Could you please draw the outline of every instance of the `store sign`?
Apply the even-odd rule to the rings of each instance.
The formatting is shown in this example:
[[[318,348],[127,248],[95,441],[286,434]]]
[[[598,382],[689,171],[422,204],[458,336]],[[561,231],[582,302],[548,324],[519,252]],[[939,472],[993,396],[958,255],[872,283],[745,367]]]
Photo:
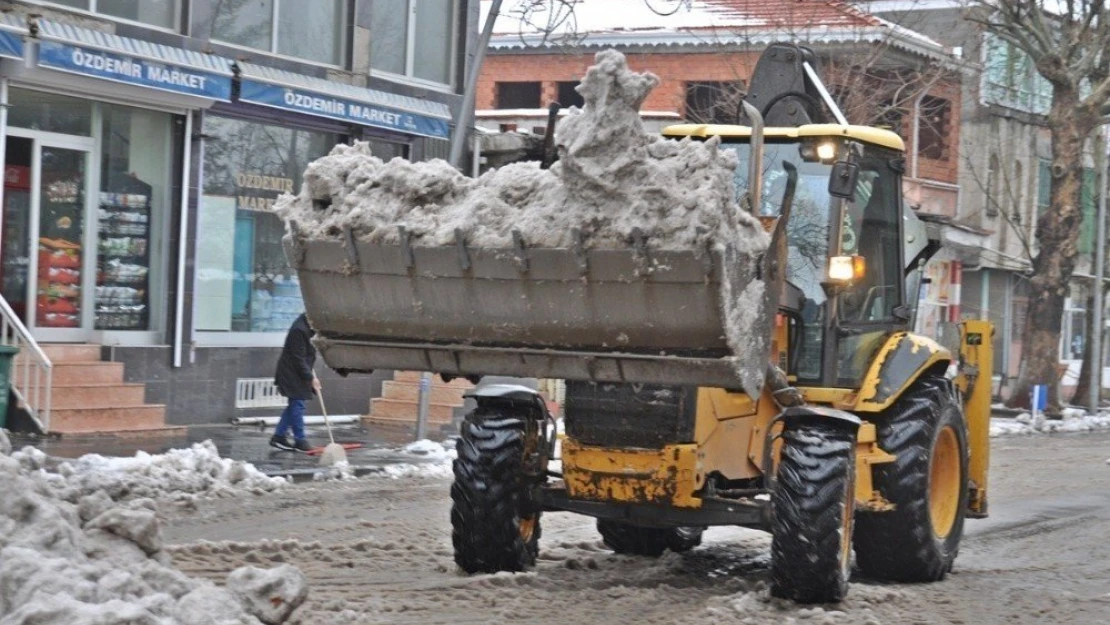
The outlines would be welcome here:
[[[413,114],[334,96],[242,79],[240,85],[240,101],[249,102],[275,108],[292,111],[411,134],[440,138],[449,138],[450,132],[447,120]]]
[[[250,172],[252,173],[238,173],[234,176],[238,191],[237,200],[238,198],[237,209],[261,212],[273,212],[273,206],[280,194],[287,193],[292,194],[294,182],[292,178],[273,176]]]
[[[231,77],[114,53],[50,41],[44,41],[40,44],[39,65],[64,71],[177,93],[218,100],[230,101],[231,89]]]
[[[19,59],[22,59],[24,55],[24,44],[22,36],[20,34],[6,30],[0,30],[0,56]]]

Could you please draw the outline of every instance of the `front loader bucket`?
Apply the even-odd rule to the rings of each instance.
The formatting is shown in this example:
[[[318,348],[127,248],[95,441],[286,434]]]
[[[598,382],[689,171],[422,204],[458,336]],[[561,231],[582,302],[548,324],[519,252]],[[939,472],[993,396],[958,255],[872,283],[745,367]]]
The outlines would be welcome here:
[[[285,239],[287,255],[298,273],[307,314],[317,333],[317,344],[327,365],[339,371],[368,371],[378,369],[424,370],[457,376],[501,375],[620,382],[705,385],[759,392],[767,359],[774,303],[758,279],[760,259],[732,248],[696,251],[654,250],[642,244],[630,249],[528,249],[519,238],[517,248],[419,247],[387,244],[359,241],[347,232],[344,239],[322,240],[300,237],[295,225]],[[745,335],[729,341],[727,325]],[[732,300],[722,307],[722,286]]]

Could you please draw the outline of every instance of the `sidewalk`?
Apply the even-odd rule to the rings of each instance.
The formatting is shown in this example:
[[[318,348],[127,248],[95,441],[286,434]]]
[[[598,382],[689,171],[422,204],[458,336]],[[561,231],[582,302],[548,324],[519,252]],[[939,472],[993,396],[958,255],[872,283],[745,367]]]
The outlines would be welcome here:
[[[11,435],[13,448],[30,445],[40,449],[50,456],[60,458],[73,458],[92,453],[108,456],[129,457],[140,451],[155,454],[209,440],[215,444],[222,457],[250,463],[268,475],[287,476],[297,479],[311,478],[319,469],[319,457],[274,449],[268,445],[272,427],[217,425],[189,426],[186,436],[164,437],[125,437],[102,435],[70,435],[60,438]],[[362,448],[347,451],[348,460],[356,475],[381,472],[390,464],[413,464],[413,454],[402,454],[396,451],[415,440],[415,428],[367,425],[345,425],[333,427],[336,442],[364,444]],[[327,430],[322,426],[309,426],[306,431],[311,444],[322,446],[328,443]],[[434,429],[428,436],[437,442],[445,437]]]

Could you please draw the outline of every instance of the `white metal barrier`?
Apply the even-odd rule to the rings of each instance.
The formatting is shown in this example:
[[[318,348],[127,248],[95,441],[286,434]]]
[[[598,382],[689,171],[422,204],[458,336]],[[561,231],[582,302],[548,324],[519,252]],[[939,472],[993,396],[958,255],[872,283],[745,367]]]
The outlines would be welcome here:
[[[19,348],[19,352],[12,364],[10,385],[16,396],[18,402],[45,431],[49,431],[51,411],[52,371],[54,365],[4,298],[0,295],[0,344]]]
[[[278,390],[272,378],[237,378],[235,409],[258,408],[283,407],[287,404],[287,400]]]

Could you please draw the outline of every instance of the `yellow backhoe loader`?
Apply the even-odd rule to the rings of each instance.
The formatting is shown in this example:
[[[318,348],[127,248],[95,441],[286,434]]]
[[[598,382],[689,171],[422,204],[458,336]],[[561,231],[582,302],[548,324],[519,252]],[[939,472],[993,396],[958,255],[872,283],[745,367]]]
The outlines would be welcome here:
[[[839,601],[847,592],[852,552],[859,571],[873,579],[918,582],[940,580],[953,568],[966,518],[986,516],[992,328],[982,321],[962,323],[958,354],[913,332],[923,265],[939,247],[902,199],[903,141],[891,131],[847,124],[817,76],[812,51],[792,44],[775,44],[764,53],[751,80],[743,125],[673,125],[664,135],[701,141],[719,136],[722,149],[737,153],[737,189],[771,236],[770,249],[752,266],[733,272],[727,255],[714,250],[660,251],[634,242],[629,250],[432,247],[359,241],[315,241],[290,233],[286,252],[299,273],[306,308],[326,363],[341,372],[399,369],[434,371],[448,378],[500,375],[567,379],[561,473],[548,470],[556,436],[552,416],[536,392],[520,386],[490,385],[470,393],[477,406],[462,422],[451,496],[455,562],[468,573],[525,570],[536,560],[544,512],[570,511],[595,517],[603,542],[617,553],[649,556],[696,547],[708,526],[729,525],[762,529],[772,533],[771,593],[803,603]],[[721,280],[763,280],[766,312],[749,331],[769,352],[739,366],[766,370],[761,393],[742,391],[717,299]]]

